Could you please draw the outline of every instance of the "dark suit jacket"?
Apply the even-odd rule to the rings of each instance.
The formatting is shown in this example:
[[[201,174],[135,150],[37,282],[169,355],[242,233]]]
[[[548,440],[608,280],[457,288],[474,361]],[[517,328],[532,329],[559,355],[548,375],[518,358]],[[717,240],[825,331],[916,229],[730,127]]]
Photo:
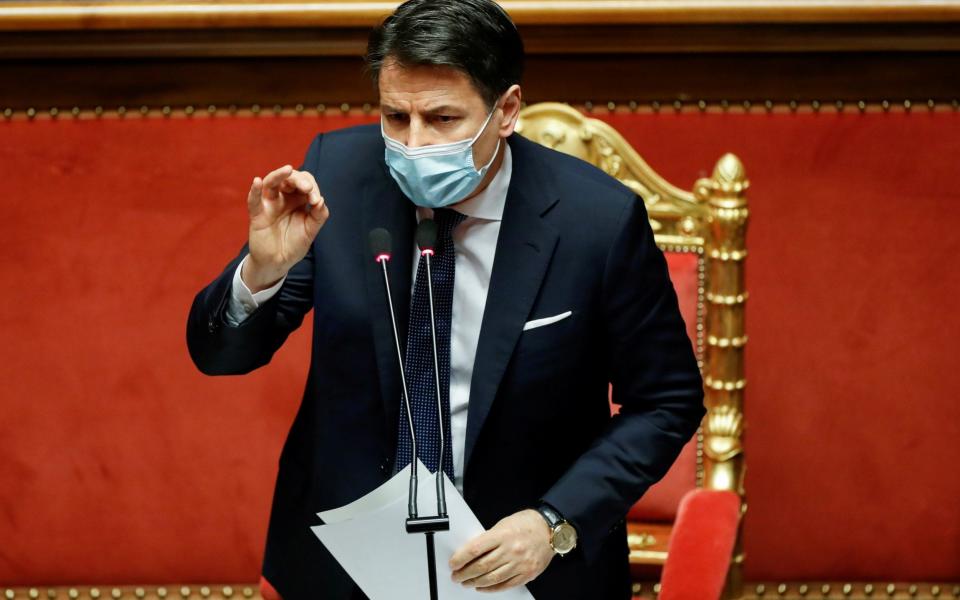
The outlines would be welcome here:
[[[667,471],[704,416],[702,382],[661,251],[656,247],[643,203],[623,185],[592,166],[514,135],[510,139],[513,167],[473,372],[465,447],[464,497],[486,528],[508,515],[546,500],[578,528],[580,546],[569,555],[557,558],[529,587],[536,598],[629,598],[628,557],[624,520],[629,507]],[[378,126],[364,126],[317,135],[301,168],[313,172],[332,214],[304,259],[292,269],[278,294],[236,328],[223,321],[233,273],[247,248],[193,301],[186,338],[192,358],[204,374],[242,374],[266,364],[310,309],[314,309],[312,356],[304,397],[281,454],[262,572],[286,600],[357,597],[353,584],[310,530],[318,511],[344,505],[380,485],[393,474],[401,390],[381,272],[368,252],[367,233],[380,226],[392,232],[395,254],[389,269],[403,345],[409,304],[415,208],[390,178],[384,163],[384,148]],[[551,325],[523,332],[524,322],[569,311],[573,316]],[[622,409],[618,417],[610,418],[608,381]]]

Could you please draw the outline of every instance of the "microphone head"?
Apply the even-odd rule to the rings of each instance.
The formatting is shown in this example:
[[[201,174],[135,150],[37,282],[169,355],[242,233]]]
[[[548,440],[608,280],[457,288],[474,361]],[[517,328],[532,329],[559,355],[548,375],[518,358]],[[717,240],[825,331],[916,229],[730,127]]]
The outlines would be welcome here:
[[[432,219],[422,219],[418,225],[416,232],[416,241],[421,252],[428,250],[433,251],[435,247],[437,236],[437,227],[436,222]]]
[[[370,231],[369,236],[369,243],[371,252],[377,262],[390,259],[391,251],[391,235],[385,228],[377,228]]]

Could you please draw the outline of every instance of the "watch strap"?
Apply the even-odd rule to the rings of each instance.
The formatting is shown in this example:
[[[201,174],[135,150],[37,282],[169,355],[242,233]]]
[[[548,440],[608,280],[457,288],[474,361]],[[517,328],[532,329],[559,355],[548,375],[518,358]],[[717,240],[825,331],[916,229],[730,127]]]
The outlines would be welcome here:
[[[566,520],[562,516],[550,506],[544,503],[541,503],[537,510],[546,521],[551,530],[552,530]]]

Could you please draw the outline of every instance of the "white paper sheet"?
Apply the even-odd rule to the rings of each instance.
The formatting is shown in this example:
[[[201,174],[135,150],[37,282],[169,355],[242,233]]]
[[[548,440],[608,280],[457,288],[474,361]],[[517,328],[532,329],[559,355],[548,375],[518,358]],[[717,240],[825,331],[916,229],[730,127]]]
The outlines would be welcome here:
[[[426,551],[426,536],[422,534],[407,534],[406,527],[409,466],[371,493],[343,507],[317,514],[326,524],[310,528],[371,600],[427,600],[429,596]],[[435,533],[438,596],[440,600],[465,600],[492,597],[490,592],[480,592],[453,582],[450,577],[449,559],[462,545],[485,530],[448,478],[444,474],[447,509],[450,520],[450,531]],[[420,462],[418,470],[418,512],[422,517],[436,514],[435,477]],[[533,600],[533,596],[524,586],[492,594],[496,598],[507,600]]]
[[[406,498],[408,494],[410,466],[409,466],[371,492],[353,502],[342,507],[316,513],[325,524],[337,523],[384,507],[400,497]],[[418,514],[423,515],[437,514],[436,507],[435,478],[422,462],[418,460]]]

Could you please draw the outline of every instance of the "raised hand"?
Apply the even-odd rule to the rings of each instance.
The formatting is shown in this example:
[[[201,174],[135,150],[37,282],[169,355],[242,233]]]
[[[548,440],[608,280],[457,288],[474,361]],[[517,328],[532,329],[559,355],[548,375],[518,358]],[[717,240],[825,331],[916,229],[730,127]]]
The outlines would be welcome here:
[[[330,214],[312,174],[305,171],[298,171],[288,164],[271,172],[265,178],[255,177],[248,195],[248,209],[250,218],[249,235],[249,256],[244,264],[241,276],[244,282],[251,291],[256,292],[269,287],[284,277],[291,268],[304,257],[317,234]]]

